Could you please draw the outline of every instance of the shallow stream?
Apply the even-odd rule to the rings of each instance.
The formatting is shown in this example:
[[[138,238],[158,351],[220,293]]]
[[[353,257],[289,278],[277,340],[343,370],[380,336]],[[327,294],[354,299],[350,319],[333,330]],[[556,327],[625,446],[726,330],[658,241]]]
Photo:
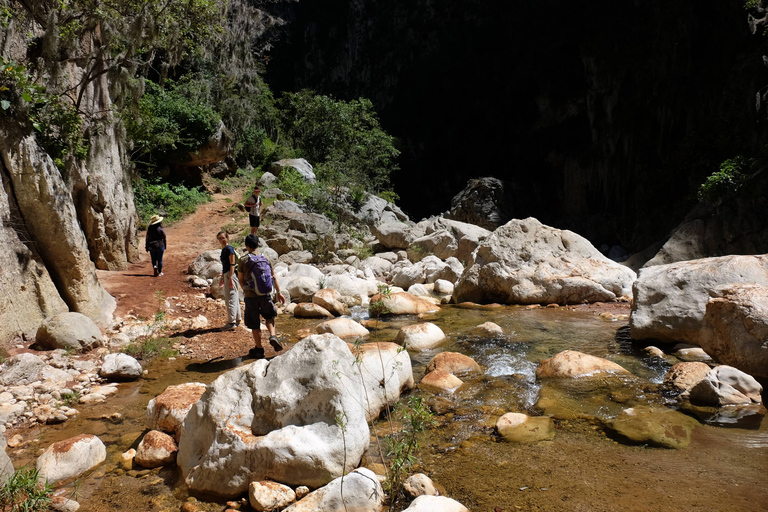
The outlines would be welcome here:
[[[613,437],[602,424],[625,408],[646,403],[663,404],[668,400],[656,390],[670,364],[641,356],[626,335],[626,320],[606,320],[593,312],[564,308],[485,307],[477,309],[446,307],[427,319],[441,327],[449,340],[440,349],[411,354],[415,380],[419,382],[431,357],[445,349],[473,357],[484,369],[482,376],[462,377],[465,384],[452,395],[441,396],[414,390],[436,414],[436,426],[426,433],[416,470],[427,474],[450,496],[476,512],[528,510],[561,511],[742,511],[768,510],[768,427],[760,414],[728,428],[703,424],[694,429],[690,447],[678,450],[632,445]],[[41,428],[24,435],[34,439],[21,458],[32,464],[39,451],[54,442],[82,433],[97,434],[108,447],[107,464],[68,489],[87,511],[177,510],[188,496],[176,468],[124,471],[118,464],[120,454],[137,445],[145,429],[145,412],[148,401],[172,384],[195,381],[207,383],[231,367],[244,363],[239,359],[209,363],[179,359],[152,364],[148,377],[138,382],[121,384],[119,395],[102,404],[80,408],[81,414],[63,424]],[[600,381],[564,388],[536,382],[535,373],[537,362],[569,348],[615,361],[640,378],[630,382]],[[496,436],[493,428],[497,419],[507,412],[543,413],[536,405],[542,395],[557,405],[544,411],[557,417],[555,440],[528,445],[509,444]],[[301,329],[312,329],[319,321],[279,317],[278,330],[293,344]],[[371,341],[393,341],[399,327],[419,321],[411,316],[386,321],[386,328],[372,332]],[[493,339],[471,335],[472,328],[490,320],[502,327],[506,336]],[[200,510],[224,510],[224,501],[196,503]],[[374,442],[364,462],[380,462]],[[374,429],[382,435],[388,431],[389,422],[378,420]],[[358,319],[365,316],[363,310],[352,313]]]

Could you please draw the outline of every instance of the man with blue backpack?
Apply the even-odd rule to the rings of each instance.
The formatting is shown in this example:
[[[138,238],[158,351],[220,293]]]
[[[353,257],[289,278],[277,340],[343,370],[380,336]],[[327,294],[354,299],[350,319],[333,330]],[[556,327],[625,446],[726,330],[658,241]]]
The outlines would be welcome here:
[[[245,240],[247,253],[241,257],[238,263],[238,275],[243,291],[245,305],[244,322],[247,327],[252,330],[255,346],[249,353],[257,359],[266,357],[261,343],[260,316],[264,317],[264,322],[269,333],[269,343],[277,353],[283,349],[276,335],[275,326],[276,308],[272,299],[273,287],[277,293],[278,300],[282,303],[286,300],[280,293],[279,285],[275,277],[273,269],[268,259],[263,255],[254,253],[260,243],[257,236],[253,234],[248,234]]]

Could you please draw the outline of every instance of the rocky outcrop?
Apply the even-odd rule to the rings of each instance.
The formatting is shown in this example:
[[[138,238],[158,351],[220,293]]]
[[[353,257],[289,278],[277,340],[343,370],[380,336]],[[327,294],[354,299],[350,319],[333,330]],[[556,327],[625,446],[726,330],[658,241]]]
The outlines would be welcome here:
[[[28,235],[28,243],[33,242],[60,296],[71,310],[83,313],[98,323],[104,325],[110,321],[116,302],[98,283],[87,240],[83,231],[72,193],[51,159],[36,142],[32,136],[22,137],[4,134],[4,143],[0,148],[5,194],[12,197],[18,210],[18,229],[14,229],[16,240],[23,240]],[[23,257],[5,271],[23,273],[30,271],[26,267],[27,260]],[[22,290],[38,296],[43,290],[33,289]],[[19,289],[7,290],[5,294],[17,295]]]
[[[485,177],[470,180],[464,189],[452,198],[450,210],[446,216],[447,218],[476,225],[492,231],[510,219],[509,204],[508,199],[505,195],[504,186],[500,179],[492,177]]]
[[[574,304],[585,302],[610,301],[630,294],[635,275],[633,271],[610,260],[597,251],[587,240],[572,232],[549,227],[532,218],[521,220],[513,220],[499,228],[478,247],[473,261],[465,270],[456,284],[453,296],[456,302],[523,304],[547,303]]]
[[[707,302],[703,321],[703,327],[699,340],[701,347],[717,361],[737,368],[753,376],[768,378],[768,303],[768,287],[752,284],[728,284],[713,291],[714,297]]]
[[[279,178],[284,169],[291,168],[298,172],[304,180],[310,183],[314,183],[316,181],[316,177],[313,171],[313,166],[306,160],[302,158],[298,159],[285,159],[274,162],[270,165],[269,170],[270,173]]]
[[[644,268],[633,286],[634,297],[630,319],[630,332],[633,339],[651,338],[668,341],[682,341],[699,346],[707,303],[719,286],[735,283],[753,283],[768,287],[768,255],[754,256],[728,256],[687,261]]]
[[[363,405],[364,399],[359,380],[353,373],[355,359],[346,344],[335,335],[312,335],[298,343],[288,352],[269,361],[261,360],[224,373],[211,384],[186,417],[181,435],[177,460],[186,483],[192,491],[212,493],[223,496],[233,496],[246,492],[251,481],[268,479],[290,485],[322,486],[356,467],[369,443],[369,432]],[[337,418],[343,418],[343,429]]]

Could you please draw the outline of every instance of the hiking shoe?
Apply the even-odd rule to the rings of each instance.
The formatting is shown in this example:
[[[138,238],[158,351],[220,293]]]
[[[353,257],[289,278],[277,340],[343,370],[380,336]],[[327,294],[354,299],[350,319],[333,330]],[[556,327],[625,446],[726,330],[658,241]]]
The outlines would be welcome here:
[[[270,344],[275,351],[276,352],[282,351],[283,347],[276,336],[270,336],[269,339]]]
[[[263,348],[257,347],[253,347],[249,352],[249,356],[254,358],[257,359],[261,359],[265,358],[265,352]]]
[[[219,330],[224,331],[229,331],[234,330],[236,329],[236,325],[232,323],[227,323]]]

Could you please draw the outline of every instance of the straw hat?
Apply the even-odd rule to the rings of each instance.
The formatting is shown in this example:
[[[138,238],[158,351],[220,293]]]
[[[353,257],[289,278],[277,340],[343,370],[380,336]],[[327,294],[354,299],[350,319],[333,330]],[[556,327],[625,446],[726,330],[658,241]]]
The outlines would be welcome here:
[[[149,225],[152,225],[160,223],[164,218],[161,216],[157,215],[153,215],[150,220]]]

